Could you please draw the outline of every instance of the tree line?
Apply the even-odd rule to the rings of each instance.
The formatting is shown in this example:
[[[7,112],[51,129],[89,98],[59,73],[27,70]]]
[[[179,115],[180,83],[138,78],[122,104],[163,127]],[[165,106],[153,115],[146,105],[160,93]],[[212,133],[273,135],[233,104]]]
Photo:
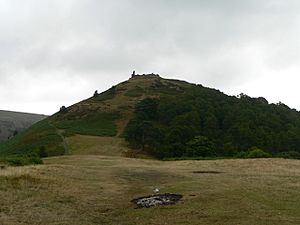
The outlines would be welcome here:
[[[200,85],[194,85],[194,86],[175,96],[165,95],[158,98],[147,98],[139,102],[135,107],[134,116],[129,122],[124,132],[125,138],[134,149],[140,149],[149,153],[159,158],[178,157],[245,157],[254,155],[269,156],[277,156],[291,158],[300,158],[300,112],[290,108],[282,103],[274,104],[269,104],[267,100],[263,98],[252,98],[242,93],[238,97],[226,95],[217,90],[206,88]]]

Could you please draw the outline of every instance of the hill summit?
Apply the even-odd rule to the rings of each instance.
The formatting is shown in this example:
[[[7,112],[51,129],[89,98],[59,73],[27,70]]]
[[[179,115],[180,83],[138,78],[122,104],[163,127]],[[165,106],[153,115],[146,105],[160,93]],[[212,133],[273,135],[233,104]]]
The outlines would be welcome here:
[[[252,98],[244,94],[237,96],[229,96],[217,90],[178,80],[165,79],[156,74],[140,75],[133,73],[130,79],[112,87],[99,94],[96,90],[92,97],[69,107],[61,107],[60,111],[35,125],[1,146],[0,154],[11,154],[38,153],[42,150],[44,154],[49,156],[67,154],[94,154],[117,155],[141,152],[160,158],[173,157],[227,157],[251,155],[299,157],[300,148],[300,113],[281,103],[277,104],[270,104],[263,97],[257,98]]]

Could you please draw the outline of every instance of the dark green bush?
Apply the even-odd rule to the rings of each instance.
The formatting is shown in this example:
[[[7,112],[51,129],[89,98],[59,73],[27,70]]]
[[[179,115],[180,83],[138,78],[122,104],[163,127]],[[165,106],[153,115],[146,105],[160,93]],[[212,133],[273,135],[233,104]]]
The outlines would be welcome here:
[[[261,149],[255,148],[253,148],[253,149],[249,151],[246,157],[247,158],[267,158],[272,157],[272,155],[266,152]]]
[[[68,112],[67,111],[67,108],[65,106],[61,106],[59,112],[64,113]]]
[[[64,130],[66,131],[63,131],[62,135],[65,137],[70,137],[75,135],[76,133],[73,132],[69,130]]]
[[[235,156],[235,158],[247,158],[248,153],[244,151],[242,151],[238,152]]]
[[[8,158],[5,160],[9,165],[14,166],[21,166],[25,165],[24,163],[24,159],[20,158]]]
[[[282,152],[278,154],[277,153],[277,157],[289,159],[300,159],[300,153],[299,153],[295,151],[290,151],[286,152]]]
[[[48,157],[48,152],[45,147],[46,146],[41,146],[39,149],[39,155],[38,153],[39,157],[44,158],[44,157]]]
[[[6,163],[11,166],[21,166],[30,165],[43,164],[43,163],[42,159],[36,156],[10,156],[12,157],[8,157],[0,159],[1,162]]]
[[[39,157],[30,157],[28,158],[28,162],[29,164],[27,165],[32,165],[43,164],[43,162],[41,158]]]
[[[215,147],[214,143],[208,138],[204,136],[197,136],[192,140],[187,143],[186,154],[186,156],[191,156],[189,157],[198,156],[205,157],[216,156]]]

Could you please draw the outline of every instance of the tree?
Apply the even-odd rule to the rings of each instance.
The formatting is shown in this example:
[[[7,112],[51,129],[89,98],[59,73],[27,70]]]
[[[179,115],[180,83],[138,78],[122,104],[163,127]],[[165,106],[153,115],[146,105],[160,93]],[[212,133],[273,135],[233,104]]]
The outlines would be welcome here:
[[[243,93],[240,93],[237,97],[241,99],[245,98],[243,99],[248,99],[251,98],[247,95]]]
[[[48,157],[48,152],[45,147],[46,146],[40,146],[39,151],[39,157],[41,158]]]
[[[161,128],[155,127],[151,122],[146,120],[142,120],[139,118],[135,118],[131,120],[130,120],[124,131],[125,138],[133,148],[138,149],[140,149],[144,151],[147,151],[153,155],[157,156],[161,155],[160,149],[165,139],[165,134],[164,136],[165,131]]]
[[[187,143],[187,147],[186,154],[188,156],[201,156],[203,157],[216,156],[215,147],[214,143],[208,138],[204,136],[196,136],[195,138]]]
[[[67,109],[65,106],[61,106],[60,108],[60,112],[63,113],[64,113],[68,110]]]
[[[276,155],[282,152],[294,151],[300,153],[300,113],[295,110],[291,110],[282,103],[278,104],[268,104],[267,100],[261,97],[257,98],[252,98],[242,93],[238,98],[231,96],[227,96],[219,91],[199,86],[187,87],[175,95],[169,93],[164,85],[155,85],[156,90],[159,94],[159,98],[147,98],[139,102],[136,106],[134,114],[134,118],[139,121],[134,130],[136,143],[143,146],[152,152],[159,152],[162,157],[178,157],[186,155],[193,156],[228,156],[233,157],[243,150],[246,158],[248,153],[246,150],[253,146],[266,150],[266,152]],[[159,128],[163,133],[159,141],[155,140],[154,130]]]
[[[221,152],[226,156],[234,156],[236,155],[238,151],[236,146],[231,142],[228,142],[223,144],[223,150],[225,151]]]
[[[184,145],[189,141],[195,136],[196,132],[195,128],[191,126],[172,126],[166,131],[168,132],[167,139],[168,143],[180,143]]]
[[[215,115],[214,114],[209,112],[204,119],[203,126],[204,126],[203,128],[205,133],[209,135],[207,136],[214,137],[218,135],[218,121]]]
[[[147,98],[143,100],[136,105],[135,110],[136,116],[143,120],[152,120],[156,118],[157,117],[158,99],[151,98]]]
[[[97,90],[96,90],[93,95],[93,97],[97,97],[99,95]]]

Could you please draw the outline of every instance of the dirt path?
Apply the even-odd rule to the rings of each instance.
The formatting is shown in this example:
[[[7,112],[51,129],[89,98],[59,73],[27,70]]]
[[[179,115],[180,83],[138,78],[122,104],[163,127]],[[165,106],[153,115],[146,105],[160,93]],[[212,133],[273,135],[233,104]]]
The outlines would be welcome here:
[[[54,125],[52,123],[48,122],[49,125],[54,128],[58,136],[60,136],[62,139],[62,143],[65,150],[65,154],[69,154],[70,152],[69,148],[69,144],[67,140],[64,136],[63,134],[64,130],[59,129]]]

